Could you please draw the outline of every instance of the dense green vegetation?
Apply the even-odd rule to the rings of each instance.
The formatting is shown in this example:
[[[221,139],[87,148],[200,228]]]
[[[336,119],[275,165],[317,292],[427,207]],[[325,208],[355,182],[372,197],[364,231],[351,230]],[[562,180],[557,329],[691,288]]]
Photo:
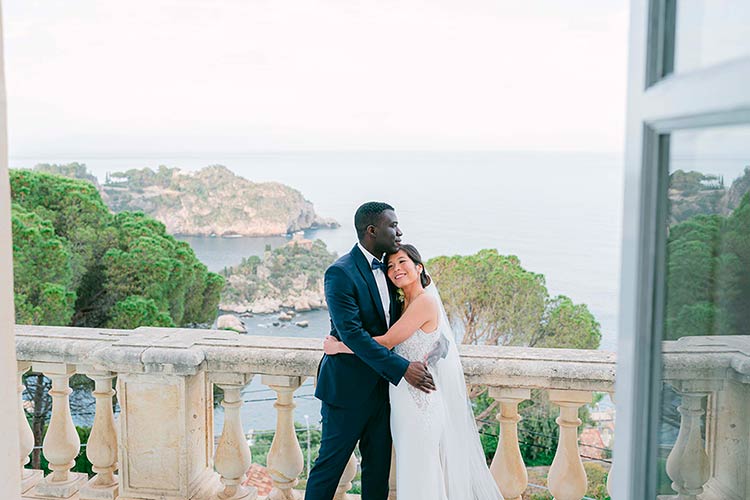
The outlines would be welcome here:
[[[165,232],[164,225],[140,213],[125,212],[113,215],[104,204],[95,186],[89,182],[29,170],[12,170],[10,174],[16,323],[24,324],[124,328],[143,326],[171,326],[210,322],[215,318],[223,278],[207,269],[195,256],[188,244],[176,240]],[[24,377],[34,408],[31,418],[36,444],[40,446],[50,409],[49,382],[39,373]],[[70,383],[75,387],[90,387],[91,381],[77,375]],[[30,466],[37,468],[43,466],[43,456],[35,449]]]
[[[26,170],[13,170],[11,174],[15,298],[17,323],[122,328],[147,325],[168,326],[210,322],[215,316],[223,279],[206,268],[196,257],[189,245],[166,234],[163,224],[141,213],[125,212],[111,215],[92,183]]]
[[[535,347],[564,347],[586,349],[597,349],[601,339],[600,326],[585,304],[574,304],[571,299],[563,295],[551,297],[546,287],[544,276],[525,270],[516,256],[503,256],[493,249],[486,249],[468,256],[437,257],[429,260],[426,265],[438,287],[451,323],[463,333],[463,343],[472,344],[528,346]]]
[[[260,299],[269,298],[284,301],[305,291],[310,291],[322,295],[323,277],[325,270],[336,258],[336,254],[328,251],[325,243],[319,239],[311,242],[293,242],[271,250],[267,248],[263,258],[252,256],[243,260],[239,265],[221,271],[227,282],[222,293],[222,303],[249,304]]]
[[[33,169],[35,172],[59,175],[70,178],[85,180],[98,187],[98,180],[93,174],[89,172],[85,164],[74,162],[67,164],[36,164]]]
[[[729,335],[743,333],[750,322],[750,195],[746,194],[737,208],[729,216],[713,215],[698,215],[670,228],[667,247],[668,260],[667,268],[666,339],[675,339],[686,336],[705,335]]]

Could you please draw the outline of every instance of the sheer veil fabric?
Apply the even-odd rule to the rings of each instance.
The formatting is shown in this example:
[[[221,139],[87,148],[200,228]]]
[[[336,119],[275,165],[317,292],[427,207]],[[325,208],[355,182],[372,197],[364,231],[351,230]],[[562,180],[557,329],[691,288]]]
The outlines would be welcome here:
[[[436,384],[437,391],[429,395],[430,402],[420,411],[412,400],[421,396],[408,396],[409,389],[404,382],[391,390],[392,417],[391,424],[396,452],[397,487],[399,496],[404,492],[406,500],[502,500],[502,496],[487,466],[470,402],[467,395],[464,375],[455,338],[437,289],[432,283],[424,291],[436,299],[441,311],[436,332],[427,334],[418,329],[411,342],[426,345],[426,358]],[[407,462],[399,464],[399,456]]]

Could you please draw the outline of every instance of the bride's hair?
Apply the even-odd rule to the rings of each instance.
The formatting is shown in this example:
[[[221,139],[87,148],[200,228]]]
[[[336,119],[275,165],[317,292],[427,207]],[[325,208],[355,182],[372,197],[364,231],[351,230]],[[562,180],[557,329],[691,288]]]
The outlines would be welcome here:
[[[422,265],[422,271],[420,274],[420,280],[423,287],[426,288],[431,282],[431,277],[426,273],[426,269],[419,251],[412,244],[403,244],[398,248],[401,250],[410,258],[415,265]],[[384,262],[387,265],[389,258],[397,252],[386,254]]]

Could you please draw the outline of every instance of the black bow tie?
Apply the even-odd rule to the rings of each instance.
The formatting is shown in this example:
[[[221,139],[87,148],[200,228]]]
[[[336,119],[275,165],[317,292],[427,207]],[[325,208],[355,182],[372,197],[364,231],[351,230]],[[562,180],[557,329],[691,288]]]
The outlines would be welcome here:
[[[385,273],[386,269],[386,265],[382,262],[375,258],[373,258],[371,265],[372,270],[376,270],[379,269],[383,272]]]

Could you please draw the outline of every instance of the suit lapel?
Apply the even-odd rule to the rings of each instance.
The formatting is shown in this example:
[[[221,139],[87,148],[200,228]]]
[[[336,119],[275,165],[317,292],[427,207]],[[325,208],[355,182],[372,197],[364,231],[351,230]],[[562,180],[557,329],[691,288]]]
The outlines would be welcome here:
[[[372,299],[380,316],[381,322],[387,328],[383,306],[370,263],[368,263],[364,255],[357,245],[355,245],[351,253],[352,253],[356,265],[361,274],[366,282]]]

